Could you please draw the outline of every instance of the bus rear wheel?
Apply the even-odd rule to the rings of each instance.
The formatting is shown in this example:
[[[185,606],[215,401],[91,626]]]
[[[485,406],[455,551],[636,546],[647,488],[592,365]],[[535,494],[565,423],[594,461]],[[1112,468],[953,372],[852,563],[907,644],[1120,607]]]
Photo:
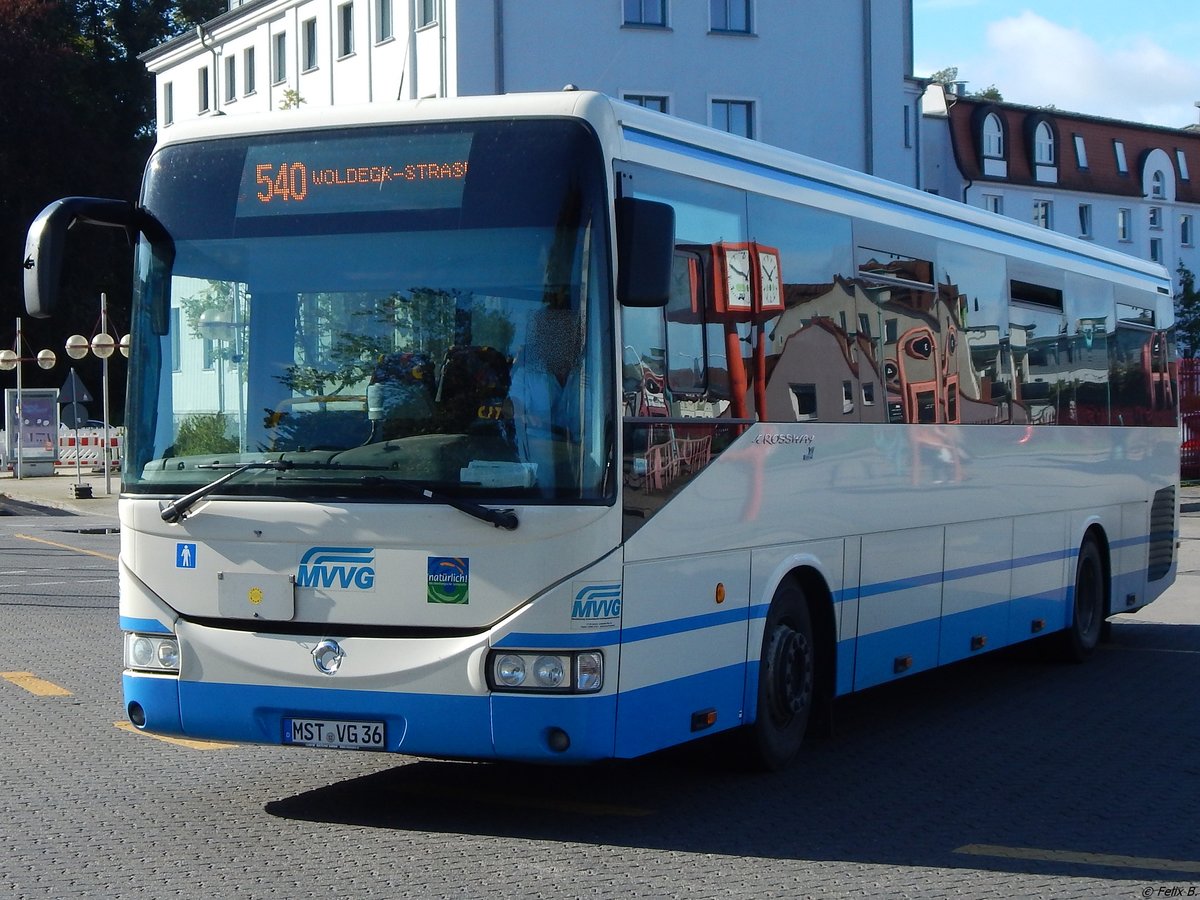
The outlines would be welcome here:
[[[1073,662],[1082,662],[1091,656],[1099,643],[1105,622],[1107,593],[1103,560],[1100,550],[1094,538],[1090,536],[1084,540],[1079,552],[1073,593],[1072,620],[1066,631],[1061,634],[1061,647],[1063,658]]]
[[[759,667],[757,715],[750,734],[753,759],[759,769],[777,770],[789,764],[800,750],[814,702],[815,652],[811,619],[803,590],[794,585],[784,585],[773,600],[766,619]]]

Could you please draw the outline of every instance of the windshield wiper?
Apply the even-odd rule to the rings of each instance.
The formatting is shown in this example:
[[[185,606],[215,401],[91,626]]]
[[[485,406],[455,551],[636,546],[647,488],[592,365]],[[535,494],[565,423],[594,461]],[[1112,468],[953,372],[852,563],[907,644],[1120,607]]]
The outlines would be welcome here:
[[[496,527],[511,531],[518,527],[519,520],[512,508],[493,509],[471,501],[438,494],[427,488],[403,481],[368,475],[355,479],[359,484],[376,486],[383,485],[399,488],[412,496],[431,502],[444,504]],[[179,522],[193,505],[231,480],[250,470],[272,469],[278,471],[287,471],[299,468],[310,469],[339,469],[338,465],[318,464],[299,464],[284,460],[271,461],[256,461],[238,465],[214,463],[195,467],[210,469],[232,468],[225,475],[187,495],[166,504],[161,511],[162,521],[172,524]]]
[[[396,486],[413,496],[420,497],[431,502],[445,504],[477,519],[506,530],[515,530],[519,525],[519,520],[512,508],[494,509],[472,501],[437,494],[428,488],[403,481],[384,478],[379,476],[364,476],[360,482],[364,484]]]
[[[162,521],[172,524],[179,522],[194,504],[215,491],[226,483],[247,471],[259,469],[288,470],[295,466],[292,462],[281,460],[274,461],[256,461],[234,466],[231,471],[210,483],[185,496],[166,504],[161,511]],[[195,468],[221,469],[230,465],[215,463],[210,465],[202,465]]]

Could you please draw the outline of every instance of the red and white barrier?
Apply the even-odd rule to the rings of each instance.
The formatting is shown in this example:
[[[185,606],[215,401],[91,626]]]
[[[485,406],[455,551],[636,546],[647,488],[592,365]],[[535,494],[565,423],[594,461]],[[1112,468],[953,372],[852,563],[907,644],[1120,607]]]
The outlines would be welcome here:
[[[60,467],[75,467],[77,460],[81,467],[102,467],[104,463],[104,436],[101,430],[90,430],[86,432],[81,431],[77,438],[74,432],[59,435],[58,458],[55,464]],[[109,460],[113,469],[119,469],[123,443],[123,433],[109,431]]]

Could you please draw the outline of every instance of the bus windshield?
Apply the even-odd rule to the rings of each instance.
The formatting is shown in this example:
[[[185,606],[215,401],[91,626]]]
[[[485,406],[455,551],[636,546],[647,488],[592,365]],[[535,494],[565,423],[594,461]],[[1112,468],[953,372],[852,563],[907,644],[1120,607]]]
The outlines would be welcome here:
[[[576,121],[510,121],[346,129],[235,138],[168,146],[152,157],[144,186],[143,205],[162,222],[176,246],[168,309],[154,311],[145,291],[135,290],[125,490],[135,493],[179,492],[204,484],[249,461],[282,461],[287,465],[253,467],[221,487],[219,494],[384,500],[436,495],[522,502],[607,502],[613,446],[612,349],[605,181],[595,136]],[[138,272],[149,269],[151,249],[139,246]]]

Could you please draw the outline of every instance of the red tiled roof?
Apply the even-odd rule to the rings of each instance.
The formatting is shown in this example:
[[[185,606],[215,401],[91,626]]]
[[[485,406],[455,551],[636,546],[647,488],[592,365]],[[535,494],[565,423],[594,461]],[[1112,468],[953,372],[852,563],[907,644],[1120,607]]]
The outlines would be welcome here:
[[[1142,168],[1146,155],[1158,148],[1167,154],[1175,171],[1176,201],[1200,203],[1200,130],[1164,128],[1038,108],[962,97],[954,99],[949,111],[951,137],[957,164],[964,177],[977,183],[996,182],[1032,186],[1046,183],[1035,180],[1030,135],[1037,122],[1046,120],[1056,132],[1057,189],[1135,197],[1143,196]],[[1004,122],[1007,178],[994,178],[983,174],[980,123],[987,112],[994,112]],[[1083,136],[1087,156],[1088,169],[1078,168],[1073,136]],[[1118,172],[1114,141],[1123,142],[1128,172]],[[1183,151],[1190,179],[1184,181],[1178,168],[1177,151]]]

